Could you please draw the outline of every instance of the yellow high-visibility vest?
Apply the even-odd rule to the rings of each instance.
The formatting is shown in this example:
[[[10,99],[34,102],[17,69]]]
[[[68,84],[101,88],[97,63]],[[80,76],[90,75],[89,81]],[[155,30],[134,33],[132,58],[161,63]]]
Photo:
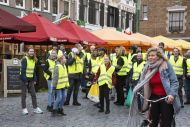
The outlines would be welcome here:
[[[183,57],[179,56],[177,61],[175,63],[174,58],[174,56],[172,55],[169,60],[169,61],[173,67],[174,71],[176,74],[177,75],[183,75]]]
[[[98,85],[101,86],[106,84],[109,86],[107,87],[111,89],[112,87],[112,75],[115,69],[114,65],[113,67],[112,65],[106,72],[106,68],[105,64],[102,64],[100,67],[100,75],[98,79]]]
[[[143,59],[145,62],[147,59],[147,53],[142,53]]]
[[[51,73],[52,71],[52,75],[55,67],[55,61],[50,59],[47,59],[47,60],[49,64],[49,68],[48,68]],[[50,76],[46,73],[44,71],[44,76],[46,80],[48,80]]]
[[[114,54],[110,54],[110,56],[111,62],[113,66],[117,66],[117,57],[115,52]]]
[[[76,57],[76,61],[71,65],[68,65],[68,73],[71,74],[79,73],[83,73],[84,62],[83,59],[76,55],[75,56],[71,51],[70,55],[73,57]]]
[[[121,56],[121,57],[123,60],[124,61],[124,65],[122,67],[119,71],[119,72],[116,73],[120,76],[124,76],[127,75],[128,71],[128,61],[126,56]]]
[[[134,63],[133,68],[133,72],[132,79],[134,80],[138,80],[144,68],[145,62],[144,61],[138,65],[137,66],[137,62]]]
[[[91,57],[91,68],[92,66],[91,70],[93,74],[96,74],[100,66],[97,61],[97,59],[92,59]]]
[[[187,75],[190,76],[190,59],[188,59],[186,60],[187,66]]]
[[[67,69],[65,65],[58,64],[56,65],[58,68],[58,82],[56,88],[57,89],[61,89],[67,87],[69,87],[69,83]]]
[[[57,55],[59,57],[63,56],[63,52],[60,50],[58,50]],[[50,49],[49,54],[51,54],[52,50],[51,51]]]
[[[33,59],[31,59],[26,56],[25,59],[26,57],[27,62],[26,73],[26,77],[29,78],[33,78],[34,74],[35,62],[35,60]]]
[[[128,72],[131,70],[133,62],[132,64],[132,61],[133,57],[134,57],[138,54],[133,54],[132,56],[130,52],[128,55]]]

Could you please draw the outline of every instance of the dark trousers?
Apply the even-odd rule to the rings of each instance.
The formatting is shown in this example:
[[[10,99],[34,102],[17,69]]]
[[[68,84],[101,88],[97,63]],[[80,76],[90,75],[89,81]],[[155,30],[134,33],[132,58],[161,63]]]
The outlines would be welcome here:
[[[99,87],[100,91],[100,109],[104,109],[104,97],[106,101],[106,111],[109,111],[110,110],[110,106],[109,95],[109,89],[107,84],[105,84]]]
[[[126,82],[126,76],[118,76],[117,74],[116,78],[117,78],[116,82],[117,81],[115,88],[116,88],[117,98],[117,102],[121,104],[124,104],[125,99],[124,98],[124,90],[123,89]]]
[[[33,81],[29,81],[24,83],[23,83],[21,87],[22,94],[21,97],[21,102],[23,110],[25,107],[26,109],[26,99],[27,89],[28,91],[31,95],[33,108],[37,108],[37,103],[36,94],[35,90],[34,83]]]
[[[178,90],[178,94],[180,99],[181,105],[183,105],[183,95],[182,91],[183,85],[183,78],[181,77],[182,78],[178,78],[179,86]]]
[[[78,93],[81,82],[80,79],[77,79],[69,78],[70,87],[68,89],[67,93],[66,102],[69,102],[72,94],[72,91],[74,91],[73,94],[73,103],[77,103],[78,101]]]
[[[185,81],[185,85],[184,83],[186,97],[186,101],[189,102],[190,102],[190,78],[187,78],[186,76]]]
[[[150,120],[152,120],[151,126],[149,127],[158,127],[159,122],[160,123],[160,127],[171,127],[172,125],[173,120],[174,120],[173,116],[174,114],[174,110],[172,104],[167,104],[165,100],[161,100],[161,101],[155,103],[151,103],[150,114]],[[151,99],[150,97],[151,100],[156,100],[163,97],[164,96],[161,96],[151,95]]]

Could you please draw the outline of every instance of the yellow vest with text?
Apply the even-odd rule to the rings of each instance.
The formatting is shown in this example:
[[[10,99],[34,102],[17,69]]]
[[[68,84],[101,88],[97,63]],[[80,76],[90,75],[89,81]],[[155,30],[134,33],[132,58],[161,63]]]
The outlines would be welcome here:
[[[69,87],[69,83],[67,69],[65,65],[58,64],[56,65],[58,68],[58,80],[57,84],[56,89],[61,89],[67,87],[68,88]]]
[[[71,65],[68,65],[68,73],[71,74],[79,73],[83,73],[83,69],[84,65],[83,66],[84,62],[83,59],[76,55],[74,55],[71,51],[70,55],[73,57],[76,57],[76,61]]]
[[[112,87],[112,75],[115,70],[115,68],[116,67],[112,66],[106,71],[106,67],[105,64],[102,64],[100,67],[100,74],[98,80],[98,84],[99,86],[106,85],[107,83],[108,87],[109,88],[111,89]]]
[[[52,72],[53,75],[53,71],[55,67],[55,61],[51,60],[52,59],[47,59],[47,60],[49,64],[49,71]],[[50,76],[46,73],[44,71],[44,76],[46,80],[48,80]]]
[[[170,58],[169,63],[170,61],[170,63],[173,67],[174,71],[176,74],[177,75],[183,75],[183,57],[179,56],[177,61],[175,63],[174,58],[173,54]]]
[[[190,59],[188,59],[186,60],[187,66],[187,75],[190,76]]]
[[[25,57],[27,61],[26,73],[26,77],[29,78],[33,78],[34,74],[35,62],[35,60],[31,59],[30,60],[27,56]]]
[[[118,70],[120,71],[116,73],[120,76],[124,76],[127,75],[128,71],[129,73],[128,66],[128,61],[126,56],[121,56],[122,60],[123,58],[124,64],[120,70]]]
[[[92,59],[91,57],[91,70],[93,74],[96,74],[100,66],[97,61],[97,59]]]
[[[60,50],[58,50],[57,55],[59,57],[63,56],[63,52]],[[49,54],[51,54],[52,50],[51,51],[50,49]]]
[[[133,67],[133,71],[132,80],[138,80],[144,68],[145,62],[144,61],[138,65],[137,66],[137,62],[134,63]]]

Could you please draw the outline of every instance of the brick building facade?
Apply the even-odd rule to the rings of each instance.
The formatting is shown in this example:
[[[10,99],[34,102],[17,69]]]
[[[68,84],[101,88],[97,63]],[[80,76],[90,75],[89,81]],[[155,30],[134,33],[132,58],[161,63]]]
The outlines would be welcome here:
[[[175,39],[179,39],[190,40],[190,0],[157,0],[153,1],[149,0],[141,0],[141,8],[140,27],[140,32],[146,35],[154,37],[152,36],[155,36],[162,35],[167,37]]]

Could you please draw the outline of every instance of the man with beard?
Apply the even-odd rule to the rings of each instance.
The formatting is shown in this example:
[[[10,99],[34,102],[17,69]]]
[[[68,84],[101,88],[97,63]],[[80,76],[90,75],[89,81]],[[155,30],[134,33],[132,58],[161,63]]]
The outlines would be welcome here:
[[[22,80],[23,84],[21,86],[22,95],[21,96],[22,109],[22,113],[23,115],[27,115],[28,113],[28,111],[26,107],[26,99],[27,89],[31,95],[33,108],[34,108],[34,113],[41,114],[44,112],[38,107],[37,108],[37,103],[36,94],[34,86],[35,85],[37,80],[36,75],[36,69],[35,65],[37,60],[34,55],[34,50],[31,46],[28,50],[28,52],[26,56],[21,60],[21,66],[20,79]]]

